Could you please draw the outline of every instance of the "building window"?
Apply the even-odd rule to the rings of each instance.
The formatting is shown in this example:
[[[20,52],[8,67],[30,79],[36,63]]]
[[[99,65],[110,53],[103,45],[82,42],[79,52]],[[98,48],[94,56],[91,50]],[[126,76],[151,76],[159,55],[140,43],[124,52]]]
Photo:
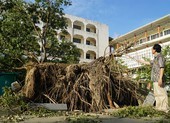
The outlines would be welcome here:
[[[163,32],[160,32],[160,37],[164,36],[163,35]]]
[[[90,28],[86,28],[86,31],[89,32],[90,32]]]
[[[60,40],[66,39],[65,38],[65,36],[64,35],[60,35]]]
[[[170,34],[170,29],[164,31],[164,35],[166,35]]]
[[[146,38],[142,38],[144,39],[140,39],[139,42],[141,44],[145,42],[146,40]]]
[[[90,45],[90,41],[87,40],[86,43],[86,45]]]
[[[75,38],[73,38],[73,42],[76,43],[81,43],[81,39]]]
[[[75,25],[73,25],[73,28],[76,29],[81,30],[81,26]]]
[[[140,44],[140,42],[138,40],[135,45],[136,45],[136,46]]]
[[[90,54],[86,54],[86,59],[90,59]]]
[[[148,36],[147,39],[147,41],[150,41],[150,36]]]
[[[159,36],[158,32],[157,34],[151,35],[151,40],[155,39],[159,37]]]

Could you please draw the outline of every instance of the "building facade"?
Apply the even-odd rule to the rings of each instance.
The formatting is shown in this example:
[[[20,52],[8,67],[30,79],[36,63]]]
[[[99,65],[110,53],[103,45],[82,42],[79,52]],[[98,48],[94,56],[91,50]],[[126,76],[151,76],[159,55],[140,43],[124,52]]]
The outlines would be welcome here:
[[[142,59],[144,58],[153,59],[153,56],[151,50],[154,44],[158,43],[159,44],[163,47],[170,45],[170,14],[159,19],[147,24],[132,31],[126,34],[116,38],[112,40],[110,44],[114,47],[114,49],[120,48],[123,47],[128,44],[131,43],[133,44],[130,50],[124,55],[120,58],[125,62],[123,63],[129,67],[127,68],[133,68],[140,67],[141,65],[141,64],[132,59],[131,59],[127,56],[130,56],[134,58],[135,59]]]
[[[105,49],[109,45],[109,41],[108,40],[109,34],[108,30],[109,30],[107,25],[96,22],[82,18],[66,14],[65,17],[68,25],[67,30],[68,34],[65,34],[61,32],[58,32],[58,39],[61,40],[64,38],[64,40],[70,41],[74,43],[81,51],[80,62],[90,62],[95,59],[99,57],[104,55]],[[109,51],[107,48],[106,52],[108,53]]]

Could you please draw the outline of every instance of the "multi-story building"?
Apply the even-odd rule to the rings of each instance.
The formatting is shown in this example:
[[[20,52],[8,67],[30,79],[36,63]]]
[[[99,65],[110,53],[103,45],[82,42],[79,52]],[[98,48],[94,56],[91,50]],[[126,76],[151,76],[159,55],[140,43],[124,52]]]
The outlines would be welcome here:
[[[67,21],[68,26],[67,29],[68,34],[67,34],[60,32],[59,32],[58,36],[59,40],[62,40],[63,38],[66,40],[73,42],[77,47],[81,49],[80,63],[81,62],[89,62],[99,57],[104,55],[105,49],[109,44],[108,38],[109,36],[108,27],[107,25],[96,22],[82,18],[66,14],[65,17]],[[107,54],[109,52],[108,49],[106,50]]]
[[[134,59],[143,59],[144,57],[146,58],[153,59],[153,56],[151,50],[153,45],[156,43],[160,44],[163,48],[164,47],[170,44],[170,14],[159,19],[145,25],[123,35],[112,40],[110,44],[114,46],[114,50],[115,49],[122,47],[123,47],[128,44],[131,43],[133,44],[130,51],[129,51],[124,55],[121,58],[128,67],[131,68],[140,67],[141,65],[141,64],[130,58],[128,56],[134,57]]]

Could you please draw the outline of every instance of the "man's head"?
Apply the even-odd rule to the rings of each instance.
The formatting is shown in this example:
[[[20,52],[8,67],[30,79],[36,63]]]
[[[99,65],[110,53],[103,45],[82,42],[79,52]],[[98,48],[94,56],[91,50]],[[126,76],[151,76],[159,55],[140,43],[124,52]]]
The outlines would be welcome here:
[[[161,51],[161,47],[162,48],[159,44],[154,44],[153,49],[152,47],[152,52],[153,54],[158,53],[162,52]]]

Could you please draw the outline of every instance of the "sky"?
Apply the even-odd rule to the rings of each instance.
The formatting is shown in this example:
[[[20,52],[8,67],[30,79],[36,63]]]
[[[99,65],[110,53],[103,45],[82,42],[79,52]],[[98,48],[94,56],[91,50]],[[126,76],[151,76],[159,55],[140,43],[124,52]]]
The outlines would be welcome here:
[[[72,0],[72,5],[66,8],[65,9],[65,13],[81,17],[87,19],[99,22],[108,25],[109,29],[109,36],[114,38],[115,37],[128,33],[128,32],[133,30],[153,21],[169,14],[170,14],[170,0]]]
[[[153,21],[169,14],[170,14],[170,0],[70,0],[72,1],[72,5],[63,9],[65,13],[80,17],[91,20],[95,21],[108,25],[109,29],[109,36],[114,38],[121,35],[128,33],[128,32],[133,30]],[[29,1],[33,1],[31,0],[26,0]]]

